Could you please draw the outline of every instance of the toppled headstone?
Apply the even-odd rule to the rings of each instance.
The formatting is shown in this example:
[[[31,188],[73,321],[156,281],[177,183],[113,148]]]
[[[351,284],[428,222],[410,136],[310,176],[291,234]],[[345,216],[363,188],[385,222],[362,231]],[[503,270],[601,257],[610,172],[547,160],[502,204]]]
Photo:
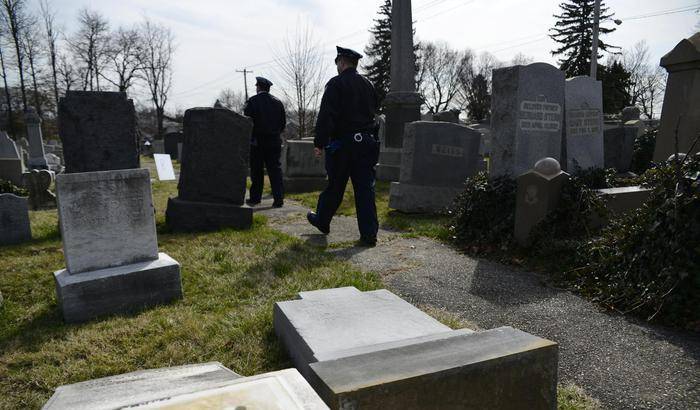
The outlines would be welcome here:
[[[27,135],[29,143],[29,156],[27,166],[31,169],[49,169],[44,154],[45,156],[41,126],[41,120],[34,107],[28,107],[24,114],[24,118],[27,129]]]
[[[153,154],[159,181],[172,181],[176,180],[176,178],[171,158],[168,154]]]
[[[558,349],[555,343],[506,327],[478,333],[465,329],[453,331],[387,290],[361,292],[353,287],[299,293],[300,300],[276,302],[273,315],[275,331],[288,351],[295,366],[332,409],[375,408],[379,409],[506,408],[517,400],[525,408],[556,408],[556,394]]]
[[[209,363],[135,372],[60,387],[42,409],[47,410],[107,410],[128,408],[153,409],[259,409],[319,410],[328,408],[295,369],[290,369],[248,377],[241,377],[218,363]]]
[[[521,175],[517,179],[516,209],[515,216],[515,238],[521,246],[528,245],[531,230],[540,222],[544,220],[548,214],[556,208],[560,198],[563,185],[568,179],[569,175],[561,170],[559,162],[552,158],[544,158],[536,163],[532,170]]]
[[[145,169],[136,169],[57,175],[58,211],[65,259],[67,268],[54,273],[58,298],[66,322],[81,322],[105,315],[138,311],[144,307],[167,303],[182,296],[179,264],[167,255],[158,251],[149,172]]]
[[[405,212],[443,213],[463,190],[466,179],[474,175],[482,169],[482,160],[479,154],[481,134],[477,131],[465,126],[444,122],[421,122],[407,124],[403,143],[400,182],[391,183],[390,192],[389,207]]]
[[[459,123],[459,119],[460,111],[459,109],[452,109],[438,112],[433,115],[432,121],[441,122]]]
[[[687,153],[700,133],[700,31],[689,38],[683,40],[670,52],[661,59],[660,65],[668,71],[668,77],[661,115],[661,122],[655,148],[654,161],[659,162],[663,161],[671,155],[676,153],[676,133],[678,138],[678,148],[680,153]],[[694,148],[698,150],[698,144]]]
[[[136,119],[133,101],[127,98],[125,92],[68,91],[65,97],[60,99],[58,112],[59,118],[59,134],[62,141],[66,173],[90,172],[139,168],[139,151],[136,133]]]
[[[314,153],[314,145],[312,140],[288,140],[285,144],[282,153],[282,163],[284,190],[288,193],[301,193],[322,190],[326,187],[327,183],[324,161],[323,157],[317,158]]]
[[[587,76],[581,76],[566,80],[565,144],[566,160],[566,167],[569,172],[574,172],[578,169],[584,170],[592,168],[604,168],[603,117],[602,83]]]
[[[4,245],[15,244],[31,240],[31,232],[27,199],[13,194],[0,194],[0,245]]]
[[[29,192],[29,203],[32,210],[52,209],[56,207],[56,197],[54,193],[50,191],[51,185],[55,178],[55,174],[53,171],[33,169],[22,175],[22,184]]]
[[[555,67],[544,63],[535,63],[525,66],[516,66],[497,69],[493,71],[493,88],[491,117],[492,129],[490,167],[490,175],[494,177],[508,175],[515,177],[529,170],[533,163],[542,158],[551,157],[560,160],[561,154],[562,129],[565,92],[565,74]]]
[[[178,197],[169,199],[166,214],[166,222],[171,229],[178,231],[196,231],[215,230],[227,227],[243,229],[251,228],[252,222],[252,208],[244,205],[250,150],[252,123],[250,119],[225,108],[195,108],[186,110],[184,120],[184,141],[178,190]]]

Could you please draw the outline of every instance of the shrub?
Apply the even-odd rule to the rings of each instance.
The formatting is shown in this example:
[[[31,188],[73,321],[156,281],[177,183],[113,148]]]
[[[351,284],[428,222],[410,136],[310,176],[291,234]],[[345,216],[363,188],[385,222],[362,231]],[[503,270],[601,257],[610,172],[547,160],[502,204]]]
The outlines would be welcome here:
[[[658,127],[647,130],[649,131],[637,137],[634,143],[633,156],[631,167],[632,172],[638,174],[642,174],[651,167],[655,148],[656,140],[658,133]]]
[[[0,194],[7,193],[14,194],[18,196],[28,196],[28,191],[22,188],[16,186],[9,181],[0,179]]]

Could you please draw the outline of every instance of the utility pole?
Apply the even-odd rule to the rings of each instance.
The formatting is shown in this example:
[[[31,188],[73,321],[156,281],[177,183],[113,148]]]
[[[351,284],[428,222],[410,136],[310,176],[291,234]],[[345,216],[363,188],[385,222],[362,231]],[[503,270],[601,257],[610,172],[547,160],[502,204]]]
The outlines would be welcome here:
[[[599,37],[599,30],[600,8],[601,0],[595,0],[594,16],[593,31],[592,50],[591,59],[591,67],[590,77],[595,80],[597,75],[597,60]]]
[[[245,98],[247,102],[248,98],[247,75],[249,73],[253,74],[252,73],[254,72],[245,68],[242,70],[236,70],[236,72],[241,73],[243,73],[244,77],[245,94]]]

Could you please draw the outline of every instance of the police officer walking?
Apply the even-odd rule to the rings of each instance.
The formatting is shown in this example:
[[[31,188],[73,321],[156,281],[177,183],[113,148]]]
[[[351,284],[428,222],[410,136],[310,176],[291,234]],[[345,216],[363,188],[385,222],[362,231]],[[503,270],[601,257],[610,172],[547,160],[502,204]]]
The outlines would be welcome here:
[[[331,79],[326,85],[317,119],[314,142],[316,155],[320,156],[324,148],[328,185],[320,195],[316,212],[309,212],[306,219],[324,234],[330,233],[330,223],[343,198],[348,179],[352,180],[361,243],[367,246],[375,246],[378,229],[378,223],[375,199],[375,168],[379,155],[379,141],[376,136],[377,128],[375,117],[378,107],[378,98],[372,83],[357,72],[358,61],[363,56],[353,50],[337,47],[336,67],[339,75]]]
[[[269,93],[272,83],[268,79],[261,77],[256,77],[256,88],[257,94],[248,100],[243,113],[252,118],[254,122],[251,144],[250,165],[251,184],[249,198],[246,203],[253,206],[261,202],[264,180],[264,167],[266,168],[270,182],[274,200],[273,207],[282,207],[284,198],[283,178],[280,159],[282,142],[281,135],[286,126],[286,115],[284,107],[281,101]]]

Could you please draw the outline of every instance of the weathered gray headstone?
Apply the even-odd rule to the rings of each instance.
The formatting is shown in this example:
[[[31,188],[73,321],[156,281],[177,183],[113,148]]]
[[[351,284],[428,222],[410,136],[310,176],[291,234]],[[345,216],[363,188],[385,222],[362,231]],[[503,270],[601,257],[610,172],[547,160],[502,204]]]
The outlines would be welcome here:
[[[149,171],[145,169],[134,169],[58,175],[56,180],[59,220],[67,269],[54,272],[58,297],[66,322],[81,322],[103,315],[135,311],[145,307],[169,302],[182,296],[179,264],[164,253],[158,253]]]
[[[552,158],[544,158],[536,163],[532,170],[519,176],[517,180],[516,208],[515,217],[515,230],[514,235],[519,244],[523,246],[528,244],[531,230],[540,222],[545,219],[548,214],[556,208],[560,199],[562,187],[568,179],[569,175],[561,170],[559,162]]]
[[[324,189],[327,184],[325,165],[323,157],[317,158],[314,153],[314,145],[312,140],[288,140],[285,144],[282,154],[282,164],[284,188],[285,192],[290,193],[297,193],[310,192]]]
[[[442,111],[438,112],[433,115],[432,121],[442,122],[459,123],[460,110],[456,109],[452,109],[450,110]]]
[[[629,106],[622,109],[622,122],[625,123],[629,121],[632,121],[639,120],[641,115],[641,110],[636,106]]]
[[[585,170],[591,168],[604,168],[603,117],[602,83],[587,76],[582,76],[566,80],[565,131],[565,140],[566,164],[568,172],[574,172],[578,169]]]
[[[59,387],[42,409],[47,410],[108,410],[128,408],[152,409],[157,408],[171,408],[291,409],[318,410],[327,408],[296,370],[290,369],[248,377],[241,377],[217,362],[141,371],[73,384]]]
[[[15,143],[9,136],[6,132],[0,130],[0,159],[21,159],[19,152]]]
[[[687,153],[700,133],[700,31],[691,37],[683,40],[670,52],[661,59],[660,65],[666,69],[669,75],[667,82],[661,117],[661,122],[655,148],[654,161],[661,162],[676,152],[676,132],[678,136],[678,150],[682,153]],[[697,151],[698,144],[694,147]]]
[[[165,154],[164,140],[154,140],[152,141],[153,153]]]
[[[639,186],[629,186],[627,187],[622,187],[603,189],[595,191],[603,203],[609,216],[621,216],[631,211],[641,208],[649,197],[653,190]],[[608,221],[599,215],[593,215],[591,225],[597,227],[605,225]]]
[[[529,170],[536,161],[545,157],[551,157],[559,160],[561,155],[562,128],[565,93],[565,74],[555,67],[544,63],[536,63],[525,66],[515,66],[493,70],[492,112],[491,116],[492,129],[490,167],[492,176],[508,175],[515,177]]]
[[[48,169],[48,165],[46,163],[41,126],[41,119],[33,107],[28,107],[24,115],[24,118],[27,129],[27,135],[29,142],[29,156],[27,166],[31,169]]]
[[[276,303],[273,315],[274,329],[289,353],[295,366],[332,409],[365,408],[437,409],[454,407],[479,408],[509,408],[515,400],[525,408],[556,408],[556,394],[558,349],[555,343],[509,328],[504,328],[478,333],[466,329],[452,330],[385,289],[365,293],[351,287],[299,293],[301,299]]]
[[[385,155],[380,155],[377,178],[383,181],[398,181],[401,162],[400,158],[405,124],[420,120],[420,107],[423,101],[421,96],[416,92],[415,75],[415,59],[413,37],[413,25],[411,0],[392,1],[392,11],[391,20],[392,24],[391,43],[391,85],[390,90],[383,102],[386,115],[386,122]]]
[[[250,150],[250,138],[252,131],[252,120],[225,108],[194,108],[186,111],[184,119],[184,141],[178,190],[178,197],[169,199],[166,215],[167,225],[177,231],[189,231],[212,230],[228,227],[246,229],[252,225],[252,208],[244,205]]]
[[[624,173],[629,171],[631,166],[634,150],[634,143],[641,129],[636,126],[622,126],[615,128],[611,128],[604,131],[604,168],[615,168],[619,173]]]
[[[391,183],[389,207],[405,212],[419,212],[436,213],[445,212],[457,196],[462,192],[465,181],[482,169],[482,161],[479,150],[482,135],[477,131],[465,126],[444,122],[419,122],[407,123],[402,152],[402,161],[400,182]]]
[[[126,98],[126,93],[116,92],[68,91],[65,97],[60,99],[58,112],[59,118],[59,132],[63,145],[64,160],[67,173],[89,172],[139,168],[139,151],[136,133],[136,119],[133,101]]]
[[[31,232],[27,199],[11,194],[0,194],[0,245],[15,244],[31,240]]]
[[[50,191],[50,187],[55,178],[55,173],[52,171],[42,169],[40,170],[34,169],[27,172],[22,175],[22,184],[29,192],[29,202],[32,210],[51,209],[56,208],[56,197],[54,193]]]

